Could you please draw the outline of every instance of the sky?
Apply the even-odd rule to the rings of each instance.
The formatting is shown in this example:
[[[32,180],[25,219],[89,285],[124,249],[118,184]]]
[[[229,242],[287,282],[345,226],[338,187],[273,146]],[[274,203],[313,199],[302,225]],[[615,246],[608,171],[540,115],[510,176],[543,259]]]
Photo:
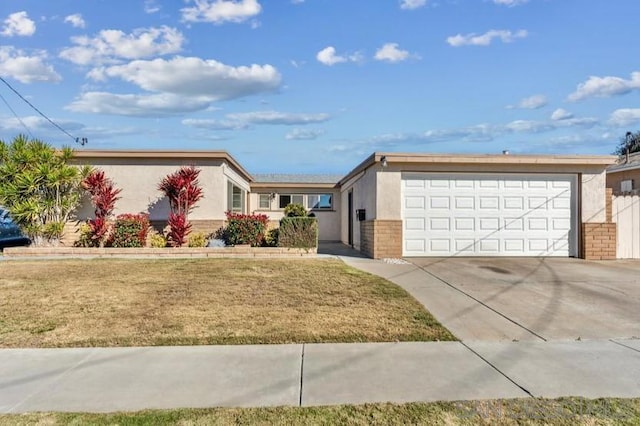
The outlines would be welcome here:
[[[144,149],[227,150],[251,173],[346,173],[373,152],[479,153],[546,154],[610,154],[627,131],[640,131],[640,0],[54,0],[2,0],[0,4],[0,76],[7,84],[0,82],[0,139],[7,141],[22,133],[55,145],[81,148],[73,138],[88,138],[86,149]],[[62,129],[55,127],[18,97],[18,93]]]

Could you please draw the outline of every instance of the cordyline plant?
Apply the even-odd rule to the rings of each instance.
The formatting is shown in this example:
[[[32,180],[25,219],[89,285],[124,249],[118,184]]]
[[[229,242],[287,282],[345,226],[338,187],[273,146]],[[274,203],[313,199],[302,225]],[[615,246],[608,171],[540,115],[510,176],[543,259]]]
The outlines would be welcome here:
[[[62,236],[66,222],[70,219],[80,201],[82,190],[80,183],[89,170],[88,168],[80,168],[69,164],[73,156],[73,151],[69,148],[56,149],[50,145],[37,139],[32,139],[20,134],[9,143],[0,140],[0,205],[10,212],[14,219],[31,239],[35,245],[56,245]]]
[[[170,204],[171,211],[168,222],[170,229],[167,240],[171,246],[180,247],[186,243],[191,226],[188,220],[188,215],[193,209],[195,205],[203,196],[202,189],[199,185],[198,178],[200,170],[191,166],[181,168],[180,170],[165,177],[159,184],[158,189],[163,192],[168,199]]]
[[[105,173],[101,170],[93,170],[82,182],[82,187],[91,195],[91,201],[95,208],[95,218],[87,221],[90,228],[90,237],[92,244],[103,248],[109,235],[110,228],[108,220],[114,210],[116,201],[121,198],[117,196],[122,190],[115,187],[113,181],[105,176]]]

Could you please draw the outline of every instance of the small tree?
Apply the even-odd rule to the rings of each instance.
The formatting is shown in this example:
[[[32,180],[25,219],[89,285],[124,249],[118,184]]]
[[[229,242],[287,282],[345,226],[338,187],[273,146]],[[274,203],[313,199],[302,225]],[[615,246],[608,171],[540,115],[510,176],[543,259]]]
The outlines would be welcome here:
[[[618,145],[613,153],[613,154],[618,155],[625,155],[628,149],[630,153],[640,152],[640,131],[633,133],[628,131],[625,137],[621,138]]]
[[[90,239],[94,246],[103,247],[108,237],[110,227],[108,221],[114,210],[116,201],[121,198],[117,196],[122,190],[115,188],[113,181],[105,176],[105,173],[101,170],[94,170],[82,180],[82,187],[91,195],[91,201],[95,208],[95,218],[87,221],[90,228]]]
[[[74,154],[70,148],[57,149],[37,139],[30,139],[23,135],[18,135],[10,144],[0,140],[0,202],[11,214],[14,219],[31,239],[35,245],[57,244],[62,236],[65,224],[79,204],[82,192],[80,182],[88,172],[88,168],[81,169],[68,164]]]
[[[176,172],[165,177],[159,184],[158,189],[163,192],[168,199],[170,204],[171,211],[168,222],[170,229],[168,237],[169,244],[175,247],[180,247],[186,243],[186,238],[190,231],[191,225],[188,220],[188,215],[193,209],[195,205],[203,196],[202,189],[199,185],[198,178],[200,170],[192,166],[182,168]]]

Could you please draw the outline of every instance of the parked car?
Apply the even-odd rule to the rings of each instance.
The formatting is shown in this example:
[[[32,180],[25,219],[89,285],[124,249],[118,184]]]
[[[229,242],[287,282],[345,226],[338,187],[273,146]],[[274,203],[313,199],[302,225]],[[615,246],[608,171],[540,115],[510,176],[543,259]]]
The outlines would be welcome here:
[[[0,249],[5,247],[31,245],[31,240],[25,235],[24,235],[19,227],[13,220],[7,211],[0,208]]]

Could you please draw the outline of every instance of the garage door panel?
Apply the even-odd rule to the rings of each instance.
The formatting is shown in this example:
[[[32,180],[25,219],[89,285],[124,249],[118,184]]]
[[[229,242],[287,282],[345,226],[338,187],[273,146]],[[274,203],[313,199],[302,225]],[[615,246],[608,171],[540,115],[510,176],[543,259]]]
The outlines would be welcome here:
[[[454,244],[456,253],[465,254],[473,254],[475,251],[475,241],[471,239],[457,239]]]
[[[459,196],[455,197],[455,205],[456,209],[461,210],[474,210],[475,208],[475,199],[474,197],[464,196]]]
[[[429,229],[432,231],[449,231],[451,230],[450,223],[450,219],[448,218],[442,218],[434,217],[429,219]]]
[[[457,217],[459,218],[455,218],[455,229],[461,231],[474,231],[476,228],[475,219],[473,218],[463,218]]]
[[[491,255],[495,255],[499,253],[500,249],[500,239],[482,239],[479,243],[479,252],[483,254]]]
[[[405,199],[405,208],[408,209],[424,209],[425,205],[425,197],[423,196],[406,196]]]
[[[577,227],[577,200],[572,194],[576,189],[578,178],[574,175],[481,174],[439,173],[415,173],[403,175],[403,207],[405,255],[422,256],[497,256],[501,255],[512,256],[576,256],[577,246],[575,227]],[[424,182],[418,185],[415,181]]]
[[[447,209],[447,211],[450,207],[450,198],[447,196],[434,196],[429,198],[429,205],[431,209]]]
[[[479,209],[482,210],[497,210],[499,207],[499,197],[495,196],[479,196]]]
[[[425,219],[423,218],[408,218],[404,220],[405,227],[403,228],[407,231],[424,231],[426,228],[425,223]]]

